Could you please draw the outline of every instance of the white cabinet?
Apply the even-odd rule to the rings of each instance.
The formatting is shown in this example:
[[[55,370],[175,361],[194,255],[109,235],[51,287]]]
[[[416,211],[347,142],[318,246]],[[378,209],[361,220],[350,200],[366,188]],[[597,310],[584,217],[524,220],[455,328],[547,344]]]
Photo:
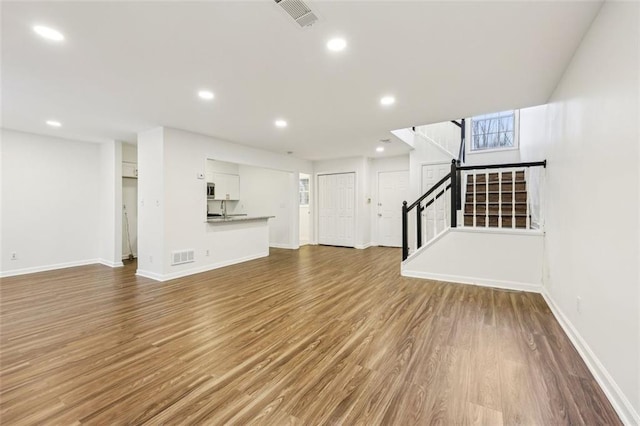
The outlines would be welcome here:
[[[136,163],[124,161],[122,163],[122,177],[133,178],[137,178],[138,174],[137,163]]]
[[[213,172],[211,178],[211,182],[215,183],[215,200],[240,200],[240,179],[239,175],[222,173],[217,173]]]

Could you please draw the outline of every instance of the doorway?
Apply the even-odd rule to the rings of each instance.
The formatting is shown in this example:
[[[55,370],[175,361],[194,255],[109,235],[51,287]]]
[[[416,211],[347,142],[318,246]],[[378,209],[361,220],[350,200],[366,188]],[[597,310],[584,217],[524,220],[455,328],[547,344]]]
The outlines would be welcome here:
[[[300,173],[299,178],[299,246],[310,244],[310,206],[310,175],[306,174]]]
[[[392,172],[379,172],[378,177],[378,212],[377,216],[378,224],[378,245],[393,247],[401,247],[402,243],[402,202],[408,199],[409,179],[409,171],[394,171]]]
[[[318,175],[318,244],[351,247],[355,247],[355,173],[346,173]]]

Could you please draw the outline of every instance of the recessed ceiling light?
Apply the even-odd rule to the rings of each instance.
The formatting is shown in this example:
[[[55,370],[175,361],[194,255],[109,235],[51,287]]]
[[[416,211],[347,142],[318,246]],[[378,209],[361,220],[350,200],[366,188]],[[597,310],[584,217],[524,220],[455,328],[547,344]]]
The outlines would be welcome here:
[[[48,120],[47,119],[46,124],[52,127],[61,127],[61,123],[59,121],[53,120]]]
[[[198,96],[202,99],[207,100],[212,100],[214,97],[214,93],[210,91],[206,90],[201,90],[198,92]]]
[[[327,42],[327,47],[329,50],[337,52],[345,49],[347,44],[345,39],[341,38],[333,38]]]
[[[387,106],[391,105],[395,103],[395,98],[392,96],[385,96],[380,99],[381,106],[382,105]]]
[[[381,147],[377,147],[376,150],[378,152],[382,152],[386,149],[384,147],[380,146]]]
[[[275,126],[281,128],[287,127],[287,122],[285,120],[279,119],[275,121]]]
[[[54,29],[48,27],[42,26],[34,26],[33,29],[37,34],[46,39],[54,41],[60,41],[64,40],[64,36],[58,31]]]

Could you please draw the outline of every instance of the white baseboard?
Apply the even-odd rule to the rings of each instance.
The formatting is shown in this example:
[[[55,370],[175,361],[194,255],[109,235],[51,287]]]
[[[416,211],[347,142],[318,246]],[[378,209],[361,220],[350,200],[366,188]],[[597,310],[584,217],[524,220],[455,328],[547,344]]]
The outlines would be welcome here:
[[[157,281],[165,281],[162,274],[158,274],[153,272],[137,269],[136,271],[136,275],[139,276]]]
[[[401,269],[401,275],[406,277],[427,279],[432,280],[475,285],[479,286],[497,288],[509,290],[524,291],[536,293],[540,293],[542,290],[542,286],[537,284],[516,282],[463,276],[439,274]]]
[[[206,265],[199,267],[178,271],[166,274],[159,274],[152,272],[139,269],[136,271],[136,275],[162,282],[171,280],[212,270],[252,260],[269,256],[270,253],[266,252],[241,258]]]
[[[599,385],[605,394],[622,421],[626,425],[640,425],[640,414],[635,411],[630,401],[624,394],[615,381],[577,330],[556,304],[546,289],[542,289],[541,293],[551,310],[553,314],[576,349]]]
[[[356,245],[355,248],[358,249],[366,249],[372,246],[372,244],[370,243],[365,243],[367,244],[360,245]]]
[[[8,277],[28,274],[40,272],[44,272],[53,270],[62,269],[93,264],[102,263],[101,259],[88,259],[86,260],[74,261],[70,262],[32,267],[13,270],[5,271],[0,271],[0,277]]]
[[[124,265],[122,261],[117,262],[113,262],[105,259],[98,259],[98,263],[102,264],[103,265],[108,266],[113,268],[118,267],[123,267]]]
[[[274,248],[287,249],[296,249],[299,247],[295,247],[289,244],[270,243],[269,246],[270,247]]]

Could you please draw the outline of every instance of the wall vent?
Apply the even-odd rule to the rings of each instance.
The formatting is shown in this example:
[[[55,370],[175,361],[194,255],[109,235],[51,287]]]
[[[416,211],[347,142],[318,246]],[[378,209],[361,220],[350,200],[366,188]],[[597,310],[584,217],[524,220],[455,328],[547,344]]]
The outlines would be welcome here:
[[[299,0],[274,0],[280,7],[298,23],[301,27],[305,27],[313,25],[318,19],[317,17],[311,10],[303,1]]]
[[[172,252],[172,261],[171,265],[177,265],[186,263],[190,263],[195,261],[195,253],[193,249],[188,250],[176,251]]]

